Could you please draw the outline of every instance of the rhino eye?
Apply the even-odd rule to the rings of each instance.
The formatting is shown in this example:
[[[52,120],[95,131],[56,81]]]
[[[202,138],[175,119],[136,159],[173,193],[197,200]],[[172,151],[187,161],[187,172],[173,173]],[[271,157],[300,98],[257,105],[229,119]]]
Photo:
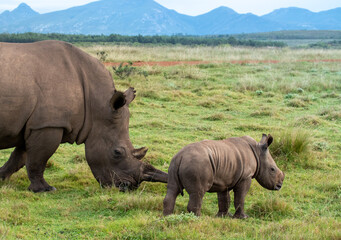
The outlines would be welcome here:
[[[272,166],[270,170],[273,172],[275,172],[275,168],[273,167]]]
[[[122,156],[122,151],[118,150],[120,149],[115,149],[114,151],[114,155],[117,156]]]

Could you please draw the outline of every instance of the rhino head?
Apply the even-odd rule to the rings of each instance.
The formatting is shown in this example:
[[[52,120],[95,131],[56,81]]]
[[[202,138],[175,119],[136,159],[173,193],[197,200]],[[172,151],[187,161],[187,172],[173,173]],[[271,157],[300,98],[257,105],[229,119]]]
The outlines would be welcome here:
[[[130,113],[128,107],[135,97],[135,92],[133,88],[129,88],[126,92],[123,93],[116,90],[110,101],[109,110],[105,109],[108,114],[104,116],[100,113],[94,116],[92,129],[85,143],[86,159],[96,180],[103,186],[117,186],[121,191],[137,189],[141,182],[145,181],[160,182],[166,183],[168,175],[149,164],[141,161],[148,149],[144,147],[137,149],[134,148],[129,137],[129,121]]]
[[[278,168],[269,151],[268,148],[273,141],[273,137],[269,134],[270,135],[263,134],[262,138],[259,144],[257,144],[258,160],[258,172],[255,177],[259,184],[265,188],[271,190],[280,190],[282,186],[284,180],[285,174]]]

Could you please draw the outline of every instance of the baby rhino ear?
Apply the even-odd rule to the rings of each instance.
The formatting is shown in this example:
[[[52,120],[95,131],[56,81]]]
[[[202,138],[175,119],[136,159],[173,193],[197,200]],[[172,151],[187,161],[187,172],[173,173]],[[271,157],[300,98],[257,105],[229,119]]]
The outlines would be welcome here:
[[[261,144],[263,148],[268,148],[271,144],[273,142],[273,138],[269,133],[268,135],[264,134],[263,133],[260,143]]]
[[[273,141],[273,137],[269,134],[268,133],[267,140],[267,146],[269,147]]]

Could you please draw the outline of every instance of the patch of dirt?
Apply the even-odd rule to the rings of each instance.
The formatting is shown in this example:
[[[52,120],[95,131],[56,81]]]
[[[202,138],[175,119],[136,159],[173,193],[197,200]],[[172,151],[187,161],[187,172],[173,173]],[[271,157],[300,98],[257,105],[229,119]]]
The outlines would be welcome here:
[[[251,64],[268,63],[275,64],[280,63],[286,61],[272,60],[233,60],[229,61],[155,61],[149,62],[139,61],[133,62],[133,66],[160,66],[165,67],[169,66],[182,65],[194,65],[216,63],[221,63],[242,64]],[[297,60],[297,62],[341,62],[341,59],[308,59],[306,60]],[[121,62],[104,62],[105,67],[106,66],[119,66]]]
[[[163,67],[178,65],[190,65],[207,64],[211,62],[207,61],[158,61],[152,62],[136,61],[138,62],[133,62],[133,66],[165,66]],[[104,65],[107,66],[118,66],[121,64],[118,62],[104,62]]]

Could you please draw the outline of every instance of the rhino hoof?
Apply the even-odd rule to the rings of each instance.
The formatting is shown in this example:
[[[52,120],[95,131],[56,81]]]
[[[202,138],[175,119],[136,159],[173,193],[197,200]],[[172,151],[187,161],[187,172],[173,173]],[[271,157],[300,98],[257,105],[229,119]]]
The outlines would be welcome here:
[[[33,192],[35,193],[44,192],[55,191],[58,189],[54,188],[56,187],[50,186],[43,188],[35,188],[31,186],[28,188],[28,190]]]
[[[243,213],[241,214],[237,214],[233,215],[233,218],[238,219],[245,219],[249,217],[249,216]]]
[[[228,212],[218,212],[216,215],[216,217],[232,217],[232,214]]]

